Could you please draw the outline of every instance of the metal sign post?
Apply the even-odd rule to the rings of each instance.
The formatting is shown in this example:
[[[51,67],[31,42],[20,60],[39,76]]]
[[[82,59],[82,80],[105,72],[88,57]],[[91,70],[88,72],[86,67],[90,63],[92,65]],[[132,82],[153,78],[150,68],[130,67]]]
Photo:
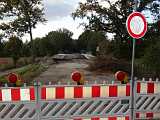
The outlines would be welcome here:
[[[131,93],[131,120],[134,120],[135,116],[135,110],[134,112],[135,106],[135,91],[134,93],[135,87],[134,74],[134,67],[135,53],[135,45],[136,41],[133,37],[133,43],[132,56],[132,62],[131,75],[131,90],[132,88]]]
[[[135,52],[136,39],[138,39],[142,38],[145,34],[147,30],[147,22],[145,17],[139,12],[134,12],[130,14],[127,19],[126,24],[127,30],[129,34],[133,39],[133,43],[132,56],[132,61],[131,76],[131,83],[130,81],[131,85],[131,120],[135,120],[135,110],[134,112],[135,106],[135,88],[134,73],[134,68]],[[138,1],[136,0],[134,0],[135,4],[134,11],[136,11],[138,3]]]

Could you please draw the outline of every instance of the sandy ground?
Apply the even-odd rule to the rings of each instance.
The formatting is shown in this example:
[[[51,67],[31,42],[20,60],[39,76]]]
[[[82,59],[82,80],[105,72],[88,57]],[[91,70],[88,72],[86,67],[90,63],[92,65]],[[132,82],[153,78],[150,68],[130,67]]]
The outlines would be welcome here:
[[[39,76],[34,79],[34,80],[38,80],[44,84],[49,84],[49,81],[52,84],[74,84],[76,83],[72,81],[70,76],[73,71],[77,70],[83,73],[84,74],[84,78],[86,82],[87,83],[92,84],[96,82],[99,83],[103,83],[105,81],[106,83],[110,83],[112,82],[114,78],[112,77],[115,75],[108,73],[109,74],[99,73],[91,72],[86,70],[86,68],[88,65],[86,60],[76,60],[72,61],[69,61],[61,62],[57,64],[50,65],[48,69]]]

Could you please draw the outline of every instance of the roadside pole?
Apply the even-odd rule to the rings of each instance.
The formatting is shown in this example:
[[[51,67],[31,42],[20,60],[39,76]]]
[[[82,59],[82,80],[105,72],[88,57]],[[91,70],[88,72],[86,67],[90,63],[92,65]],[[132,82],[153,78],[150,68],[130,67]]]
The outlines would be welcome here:
[[[135,87],[134,74],[134,67],[135,53],[135,45],[136,41],[133,37],[133,43],[132,56],[132,62],[131,75],[131,120],[136,120],[134,119],[135,117]]]
[[[135,54],[136,40],[137,39],[133,38],[133,42],[132,55],[132,61],[131,76],[131,120],[135,120],[135,87],[134,72],[134,68]],[[135,4],[134,8],[134,12],[138,11],[137,10],[137,7],[138,1],[136,0],[134,0]]]
[[[139,39],[143,37],[147,31],[147,22],[145,17],[142,13],[138,12],[137,11],[138,6],[140,5],[139,0],[133,0],[134,4],[133,12],[128,16],[126,23],[127,30],[129,34],[133,39],[132,40],[133,45],[132,52],[132,58],[131,75],[131,82],[130,80],[131,88],[130,87],[131,95],[131,101],[130,105],[131,103],[130,109],[131,113],[130,118],[131,116],[131,120],[135,120],[135,106],[136,108],[135,103],[136,103],[135,100],[135,95],[136,91],[135,84],[136,81],[134,79],[134,67],[135,55],[136,39]]]
[[[36,89],[35,88],[36,98],[36,108],[37,120],[41,120],[41,116],[40,118],[41,114],[41,109],[40,104],[41,106],[40,101],[40,95],[39,97],[40,89],[40,82],[38,80],[34,83],[36,84],[34,85]]]

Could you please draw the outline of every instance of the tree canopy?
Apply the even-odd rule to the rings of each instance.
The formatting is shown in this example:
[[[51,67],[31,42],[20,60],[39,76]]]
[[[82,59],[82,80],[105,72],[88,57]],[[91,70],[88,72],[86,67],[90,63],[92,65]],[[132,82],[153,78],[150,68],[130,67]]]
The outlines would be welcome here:
[[[44,17],[44,14],[42,4],[42,0],[6,0],[1,2],[0,1],[1,7],[1,12],[0,10],[1,16],[2,18],[9,17],[11,17],[12,20],[6,23],[6,22],[1,23],[0,28],[1,30],[5,31],[6,36],[10,36],[11,35],[16,34],[20,36],[22,36],[26,33],[30,33],[31,32],[31,28],[35,28],[38,22],[42,22],[42,23],[46,21]]]
[[[79,7],[76,10],[72,15],[74,19],[79,18],[83,19],[85,18],[89,21],[84,24],[87,30],[88,29],[98,31],[102,31],[111,33],[115,33],[118,38],[122,41],[127,39],[128,37],[128,35],[125,24],[126,22],[127,16],[133,11],[134,5],[133,1],[125,0],[118,0],[114,3],[110,0],[105,0],[105,2],[106,6],[105,6],[98,1],[100,0],[86,0],[86,2],[84,3],[79,3]],[[143,0],[145,1],[141,1],[139,6],[137,10],[140,12],[141,12],[144,10],[149,10],[154,14],[156,10],[157,9],[159,8],[159,4],[153,5],[155,4],[153,4],[148,7],[147,5],[150,4],[152,0]]]
[[[22,53],[23,49],[22,51],[23,44],[22,40],[21,40],[17,37],[15,36],[11,36],[13,37],[10,37],[8,42],[6,43],[5,47],[5,51],[9,52],[8,53],[8,56],[12,57],[14,61],[14,65],[16,66],[16,63],[18,59],[22,56]]]

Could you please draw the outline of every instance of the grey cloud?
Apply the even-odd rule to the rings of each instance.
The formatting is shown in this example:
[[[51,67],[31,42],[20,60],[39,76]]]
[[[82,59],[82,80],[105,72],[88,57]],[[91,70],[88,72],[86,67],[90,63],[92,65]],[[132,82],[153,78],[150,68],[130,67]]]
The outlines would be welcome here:
[[[45,13],[48,20],[56,20],[61,18],[66,17],[71,14],[74,10],[74,6],[73,6],[69,4],[63,3],[61,4],[49,4],[45,5]]]

